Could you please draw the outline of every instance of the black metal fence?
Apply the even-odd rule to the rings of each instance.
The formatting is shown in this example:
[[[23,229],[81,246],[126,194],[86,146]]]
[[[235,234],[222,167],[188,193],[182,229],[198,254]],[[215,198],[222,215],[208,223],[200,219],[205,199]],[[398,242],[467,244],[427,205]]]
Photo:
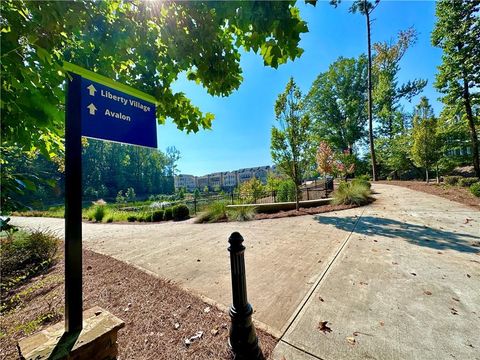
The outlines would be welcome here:
[[[242,192],[237,191],[202,194],[196,198],[188,198],[183,201],[190,209],[191,213],[196,213],[203,210],[212,203],[217,202],[224,202],[228,204],[263,204],[268,203],[291,202],[295,201],[295,189],[289,189],[272,191]],[[328,198],[333,190],[333,179],[325,180],[316,180],[307,185],[303,185],[299,190],[299,200],[302,201],[316,200],[324,198]]]

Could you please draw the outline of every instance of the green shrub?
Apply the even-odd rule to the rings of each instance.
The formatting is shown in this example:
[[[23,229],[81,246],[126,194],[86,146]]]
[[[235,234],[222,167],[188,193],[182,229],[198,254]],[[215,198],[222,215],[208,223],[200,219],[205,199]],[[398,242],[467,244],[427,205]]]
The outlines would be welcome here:
[[[477,197],[480,197],[480,182],[473,183],[475,184],[470,185],[470,192]]]
[[[226,202],[220,201],[208,205],[205,211],[200,214],[197,218],[195,222],[200,223],[211,223],[215,222],[224,221],[228,219],[226,209]]]
[[[129,222],[133,222],[137,221],[137,216],[133,215],[129,215],[127,218],[128,223]]]
[[[445,184],[450,185],[457,185],[458,183],[462,178],[461,176],[445,176],[444,179]]]
[[[290,180],[282,180],[278,187],[276,198],[278,202],[288,202],[295,201],[295,194],[296,188],[294,182]]]
[[[2,291],[7,290],[16,284],[29,277],[49,267],[56,261],[56,257],[60,242],[60,240],[52,231],[44,231],[36,230],[31,233],[20,231],[11,234],[1,239],[0,254],[0,274]]]
[[[164,211],[162,210],[157,210],[152,213],[152,221],[154,222],[158,222],[163,220],[164,216]]]
[[[164,211],[164,220],[167,221],[172,220],[173,218],[172,208],[166,208]]]
[[[178,221],[185,220],[189,218],[189,208],[184,204],[178,204],[172,208],[172,213],[173,219],[174,221]]]
[[[233,208],[228,209],[228,219],[234,221],[247,221],[252,220],[255,216],[256,212],[256,208],[255,207],[247,206],[236,206]]]
[[[108,223],[112,223],[113,221],[113,216],[110,216],[106,218],[106,222]]]
[[[142,218],[144,222],[151,222],[153,221],[152,219],[152,215],[154,214],[150,213],[144,213],[143,215],[142,213]]]
[[[88,219],[92,218],[97,222],[101,222],[103,219],[106,213],[106,210],[104,205],[95,205],[92,210],[91,214]]]
[[[458,185],[464,187],[469,187],[473,184],[477,182],[478,182],[478,178],[473,177],[471,178],[462,178],[458,181]]]
[[[371,189],[371,184],[368,180],[359,177],[352,180],[352,184],[354,184],[354,186],[358,184],[358,185],[362,185],[368,187],[366,188]]]
[[[340,204],[349,205],[365,205],[371,201],[370,194],[371,196],[371,190],[364,184],[357,182],[358,183],[350,182],[341,182],[338,187],[332,194],[333,200],[332,199],[333,204],[340,205]]]

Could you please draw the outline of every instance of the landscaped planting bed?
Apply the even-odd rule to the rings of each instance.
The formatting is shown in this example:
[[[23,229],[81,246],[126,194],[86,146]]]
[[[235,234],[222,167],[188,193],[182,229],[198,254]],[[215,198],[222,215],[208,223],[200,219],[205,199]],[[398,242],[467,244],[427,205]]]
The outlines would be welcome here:
[[[168,281],[160,279],[115,259],[86,250],[83,263],[84,275],[84,308],[100,306],[125,321],[126,326],[118,334],[119,358],[140,360],[145,359],[231,359],[227,344],[230,319],[225,312],[207,304],[197,297],[185,291]],[[1,315],[0,330],[0,359],[18,359],[16,344],[18,339],[63,319],[64,295],[63,261],[61,261],[47,273],[32,279],[23,286],[17,289],[16,294],[21,294],[21,302],[17,308]],[[274,337],[258,329],[257,331],[265,356],[270,355],[277,341]],[[202,330],[202,337],[187,346],[184,340],[193,336]],[[225,292],[232,291],[226,287]]]

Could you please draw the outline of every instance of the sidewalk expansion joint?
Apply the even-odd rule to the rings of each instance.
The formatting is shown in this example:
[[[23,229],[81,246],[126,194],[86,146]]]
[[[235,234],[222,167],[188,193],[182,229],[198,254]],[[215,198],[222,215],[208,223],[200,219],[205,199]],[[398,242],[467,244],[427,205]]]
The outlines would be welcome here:
[[[322,282],[329,270],[335,262],[338,257],[348,242],[356,228],[366,209],[363,210],[356,221],[352,229],[327,266],[313,286],[311,288],[300,305],[298,306],[294,316],[288,325],[282,333],[280,340],[285,342],[283,339],[285,335],[296,320],[315,291],[319,286]]]

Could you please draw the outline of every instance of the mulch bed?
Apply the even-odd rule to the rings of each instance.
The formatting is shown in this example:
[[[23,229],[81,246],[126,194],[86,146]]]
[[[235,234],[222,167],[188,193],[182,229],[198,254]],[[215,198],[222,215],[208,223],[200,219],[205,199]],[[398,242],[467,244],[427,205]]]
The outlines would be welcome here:
[[[261,213],[255,215],[255,220],[270,219],[289,217],[318,214],[328,212],[343,210],[358,207],[358,205],[322,205],[322,206],[306,208],[302,208],[299,210],[279,211],[281,212],[273,213],[269,214]]]
[[[148,274],[134,267],[109,257],[85,250],[84,255],[84,309],[98,305],[122,319],[126,325],[118,334],[119,359],[233,359],[227,347],[228,331],[230,320],[226,313],[203,302],[200,298],[185,291],[170,282]],[[16,342],[30,332],[39,330],[63,319],[64,300],[63,261],[61,261],[46,274],[38,276],[16,290],[16,293],[23,292],[22,301],[16,309],[0,315],[0,359],[18,359]],[[266,357],[270,356],[277,341],[273,336],[257,329],[262,349]],[[184,340],[194,335],[199,331],[203,331],[203,336],[187,347]],[[51,314],[50,319],[43,319],[46,314]],[[38,321],[40,326],[34,326]]]
[[[480,198],[474,196],[467,188],[456,186],[451,186],[443,184],[431,183],[428,184],[420,181],[378,181],[381,183],[400,186],[438,196],[466,205],[480,211]]]

